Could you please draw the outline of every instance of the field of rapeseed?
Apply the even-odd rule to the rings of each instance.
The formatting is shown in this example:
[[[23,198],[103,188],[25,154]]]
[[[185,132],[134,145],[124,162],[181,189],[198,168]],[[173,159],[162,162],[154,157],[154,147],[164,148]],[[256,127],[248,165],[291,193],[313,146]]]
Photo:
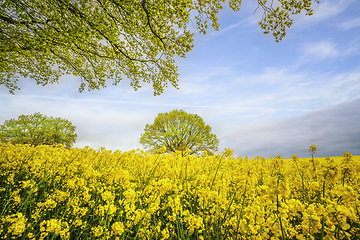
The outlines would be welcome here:
[[[254,159],[234,159],[229,149],[215,156],[189,156],[182,157],[181,153],[171,154],[149,154],[139,150],[126,152],[73,148],[67,150],[60,147],[42,146],[34,147],[23,145],[0,144],[0,239],[201,239],[352,239],[360,239],[360,157],[345,153],[342,157],[298,159],[296,155],[291,159],[266,159],[258,157]]]

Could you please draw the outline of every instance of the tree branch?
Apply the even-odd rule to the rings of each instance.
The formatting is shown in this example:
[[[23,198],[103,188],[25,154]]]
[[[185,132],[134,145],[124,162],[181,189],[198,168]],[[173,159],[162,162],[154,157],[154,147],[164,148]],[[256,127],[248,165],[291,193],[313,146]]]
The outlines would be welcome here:
[[[160,37],[153,29],[150,22],[150,18],[147,7],[147,3],[146,0],[142,0],[142,6],[146,14],[148,22],[148,26],[149,26],[151,31],[162,43],[165,50],[166,50],[166,46],[164,42],[163,43],[163,38]]]

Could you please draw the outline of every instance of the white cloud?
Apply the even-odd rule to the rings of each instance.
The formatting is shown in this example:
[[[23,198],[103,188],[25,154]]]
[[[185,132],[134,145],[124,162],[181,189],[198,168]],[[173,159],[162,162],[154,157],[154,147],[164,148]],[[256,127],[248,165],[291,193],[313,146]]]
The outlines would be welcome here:
[[[340,53],[337,49],[337,45],[329,41],[321,41],[319,42],[308,43],[304,45],[302,50],[303,52],[303,58],[304,58],[311,61],[316,60],[321,60],[338,57]]]
[[[344,30],[348,30],[353,28],[360,27],[360,18],[352,18],[346,21],[344,21],[337,25],[340,28]]]
[[[328,19],[339,14],[349,7],[355,0],[326,0],[324,1],[320,1],[319,5],[318,3],[313,5],[314,11],[314,13],[311,17],[311,21],[323,21]]]
[[[247,18],[229,26],[224,28],[220,24],[219,31],[214,31],[209,34],[206,35],[206,40],[208,40],[212,38],[217,37],[234,28],[240,28],[243,30],[249,26],[254,27],[253,25],[259,21],[260,20],[254,17],[256,16],[251,16]]]
[[[329,19],[334,17],[345,11],[352,3],[357,2],[354,0],[323,0],[318,4],[314,2],[313,1],[312,7],[313,11],[313,15],[310,16],[300,15],[294,17],[295,21],[294,22],[297,26],[310,27],[312,27],[317,23],[329,20]]]
[[[332,41],[326,40],[313,42],[309,42],[305,43],[300,46],[299,51],[301,55],[298,64],[301,65],[305,63],[309,63],[325,61],[341,61],[347,58],[355,56],[360,53],[360,38],[355,38],[345,44],[343,42],[341,45],[337,44]]]

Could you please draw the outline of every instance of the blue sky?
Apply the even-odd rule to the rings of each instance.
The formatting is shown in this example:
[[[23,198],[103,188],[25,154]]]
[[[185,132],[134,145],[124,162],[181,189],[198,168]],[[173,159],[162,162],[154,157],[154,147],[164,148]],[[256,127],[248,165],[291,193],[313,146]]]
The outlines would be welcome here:
[[[80,79],[70,75],[62,77],[59,84],[39,86],[32,79],[22,79],[18,82],[21,89],[12,96],[4,86],[0,86],[0,123],[23,114],[30,114],[37,112],[50,116],[69,119],[75,125],[78,136],[75,147],[83,147],[87,145],[95,149],[103,146],[107,149],[124,151],[140,148],[139,139],[147,123],[152,123],[158,113],[179,109],[198,114],[220,139],[219,150],[230,147],[234,152],[234,156],[251,157],[261,156],[266,158],[280,155],[286,159],[294,155],[309,157],[308,148],[313,144],[319,147],[316,156],[338,156],[347,151],[360,156],[360,0],[321,0],[319,4],[314,4],[314,16],[296,16],[292,27],[287,30],[287,35],[280,43],[276,43],[271,35],[264,35],[257,23],[262,16],[259,10],[254,14],[256,1],[244,1],[240,12],[234,12],[225,5],[218,15],[221,31],[215,32],[210,28],[206,35],[195,32],[193,50],[187,54],[186,58],[175,58],[179,71],[179,90],[169,86],[161,96],[153,96],[151,85],[145,85],[135,93],[126,79],[116,86],[111,85],[110,80],[107,88],[99,90],[79,92]]]

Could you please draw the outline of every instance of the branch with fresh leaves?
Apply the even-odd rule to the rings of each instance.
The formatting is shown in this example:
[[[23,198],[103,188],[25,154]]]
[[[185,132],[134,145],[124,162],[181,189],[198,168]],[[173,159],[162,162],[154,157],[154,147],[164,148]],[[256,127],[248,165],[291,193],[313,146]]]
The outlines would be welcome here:
[[[197,0],[193,1],[185,0],[174,1],[162,0],[128,0],[124,1],[114,0],[85,0],[81,1],[71,0],[3,0],[0,6],[0,85],[4,85],[12,94],[19,89],[16,82],[21,78],[34,78],[38,84],[45,85],[58,82],[61,76],[65,74],[70,74],[81,77],[80,92],[86,88],[90,90],[106,87],[108,80],[112,81],[113,85],[117,85],[124,77],[130,80],[130,85],[136,90],[141,87],[142,83],[152,84],[154,95],[160,95],[169,84],[178,89],[178,74],[175,60],[176,56],[184,57],[193,47],[193,34],[188,29],[191,11],[195,11],[196,29],[200,32],[205,34],[210,22],[215,30],[219,30],[217,15],[222,8],[222,4],[226,0]],[[258,0],[258,8],[263,9],[263,16],[259,23],[264,32],[273,34],[275,41],[279,41],[285,37],[286,29],[293,25],[291,15],[298,14],[305,10],[307,15],[312,15],[312,3],[319,0],[276,0],[270,3],[265,0]],[[235,11],[240,10],[241,0],[229,0],[229,7]],[[279,6],[273,9],[273,5]]]

